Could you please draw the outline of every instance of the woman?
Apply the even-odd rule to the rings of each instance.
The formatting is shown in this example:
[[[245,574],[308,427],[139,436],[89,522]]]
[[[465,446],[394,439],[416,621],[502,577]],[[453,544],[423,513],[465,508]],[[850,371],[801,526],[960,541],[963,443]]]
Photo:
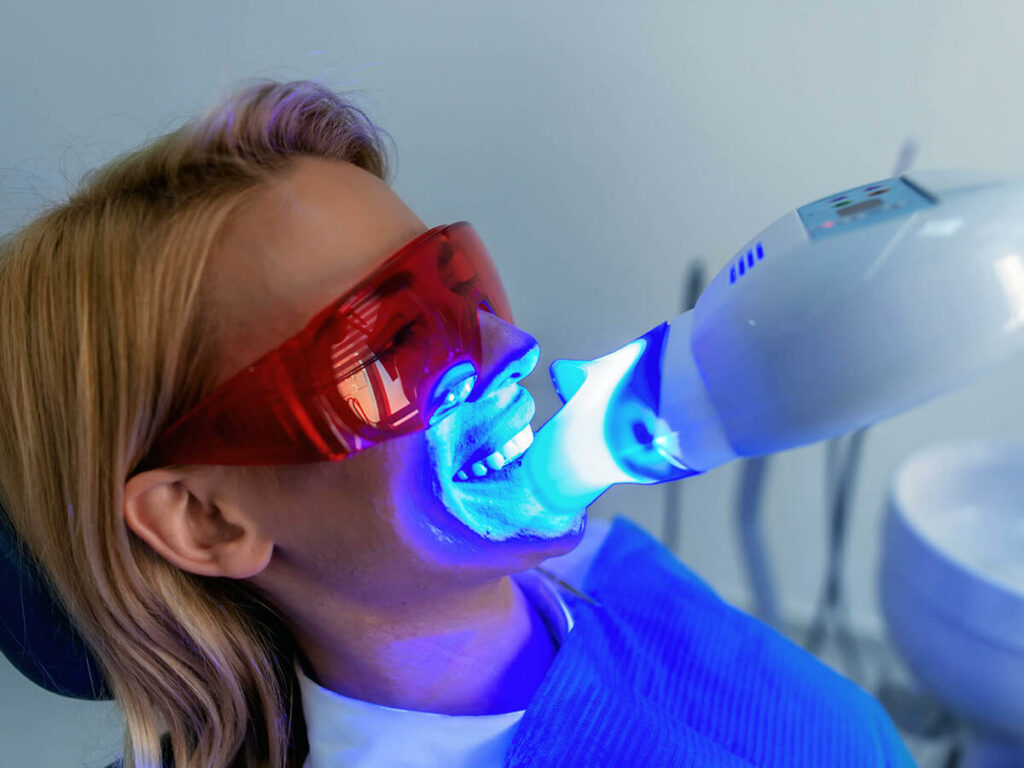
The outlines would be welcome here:
[[[314,83],[251,86],[202,118],[91,175],[72,197],[5,241],[0,259],[0,501],[96,655],[126,718],[125,765],[157,765],[165,731],[177,766],[378,764],[435,765],[567,764],[558,728],[573,726],[574,764],[622,764],[628,754],[649,764],[678,764],[684,752],[716,765],[753,765],[761,747],[709,721],[694,725],[692,711],[712,710],[706,674],[679,673],[675,659],[693,631],[689,660],[727,646],[721,627],[735,625],[733,658],[704,664],[729,681],[727,695],[749,703],[753,685],[781,700],[783,747],[799,758],[812,733],[848,728],[851,710],[830,706],[823,726],[818,703],[854,695],[819,671],[778,674],[792,656],[717,602],[697,581],[626,531],[605,555],[593,596],[568,605],[551,588],[518,573],[575,548],[583,533],[583,510],[558,516],[542,508],[517,479],[518,457],[529,445],[533,402],[518,383],[538,362],[536,341],[512,324],[507,299],[478,239],[467,224],[428,229],[383,182],[386,165],[381,135],[355,107]],[[872,702],[859,714],[872,755],[904,754]],[[738,717],[744,733],[768,733],[757,708]],[[813,695],[784,698],[794,680]]]
[[[475,452],[484,460],[529,427],[533,403],[517,383],[538,361],[534,339],[483,308],[467,321],[481,340],[471,404],[455,409],[450,400],[430,431],[379,427],[384,439],[367,439],[343,461],[249,466],[163,465],[137,472],[167,426],[219,385],[302,329],[316,312],[347,292],[426,228],[382,180],[386,166],[381,135],[358,110],[318,85],[301,83],[251,87],[208,115],[88,178],[69,202],[37,219],[5,244],[1,272],[4,385],[0,479],[5,506],[96,653],[126,717],[128,764],[152,764],[165,722],[179,765],[227,765],[239,749],[247,761],[283,765],[292,739],[293,759],[300,760],[304,738],[294,682],[294,639],[317,682],[381,705],[456,715],[522,711],[554,652],[552,637],[508,575],[573,547],[583,527],[580,516],[542,533],[500,517],[504,505],[529,503],[509,480],[460,481],[454,476]],[[488,538],[458,517],[503,532]],[[460,399],[466,397],[464,376],[449,383]]]

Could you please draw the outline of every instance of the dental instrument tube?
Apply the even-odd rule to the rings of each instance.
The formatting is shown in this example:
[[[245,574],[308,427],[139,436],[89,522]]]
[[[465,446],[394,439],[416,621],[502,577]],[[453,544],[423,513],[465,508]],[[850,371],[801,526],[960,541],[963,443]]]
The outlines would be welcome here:
[[[591,361],[555,361],[550,375],[565,406],[540,429],[524,460],[537,497],[553,508],[585,507],[615,483],[656,483],[697,474],[734,459],[768,454],[850,432],[925,402],[966,382],[1024,347],[1024,182],[963,172],[922,172],[873,183],[830,196],[786,214],[748,242],[708,285],[695,307],[609,354]]]

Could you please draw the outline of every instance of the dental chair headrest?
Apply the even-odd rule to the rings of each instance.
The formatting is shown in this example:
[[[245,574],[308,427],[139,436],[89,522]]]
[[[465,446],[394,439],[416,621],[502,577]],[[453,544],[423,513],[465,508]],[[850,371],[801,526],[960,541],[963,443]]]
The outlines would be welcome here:
[[[24,557],[19,549],[20,541],[12,528],[5,510],[0,506],[0,649],[15,666],[32,681],[52,692],[79,699],[108,699],[112,698],[98,664],[79,633],[72,625],[35,565]]]

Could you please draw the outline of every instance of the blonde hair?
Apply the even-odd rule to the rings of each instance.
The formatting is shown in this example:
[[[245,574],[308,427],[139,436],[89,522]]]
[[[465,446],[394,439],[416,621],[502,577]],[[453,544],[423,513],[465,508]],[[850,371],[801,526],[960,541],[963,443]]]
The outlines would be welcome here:
[[[387,173],[383,135],[358,108],[318,83],[259,82],[239,90],[207,114],[88,175],[67,202],[51,209],[0,242],[0,497],[17,532],[96,655],[125,716],[124,767],[160,765],[160,734],[168,731],[176,766],[266,765],[275,768],[301,764],[308,747],[294,672],[295,647],[280,618],[244,583],[195,576],[171,566],[128,530],[123,519],[123,487],[127,474],[145,456],[158,433],[210,390],[213,353],[202,278],[207,258],[225,221],[246,195],[290,168],[297,156],[312,155],[352,163],[384,179]]]

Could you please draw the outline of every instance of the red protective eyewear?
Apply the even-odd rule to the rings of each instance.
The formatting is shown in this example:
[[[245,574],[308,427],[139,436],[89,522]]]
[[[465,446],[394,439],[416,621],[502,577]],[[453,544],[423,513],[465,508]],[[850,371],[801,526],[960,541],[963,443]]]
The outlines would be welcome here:
[[[162,433],[141,468],[178,464],[262,465],[334,461],[388,439],[424,429],[445,396],[433,390],[446,371],[463,362],[481,368],[481,337],[477,311],[482,309],[512,323],[510,306],[497,272],[476,232],[466,221],[429,230],[401,248],[374,273],[316,315],[300,332],[216,388],[211,394]]]

